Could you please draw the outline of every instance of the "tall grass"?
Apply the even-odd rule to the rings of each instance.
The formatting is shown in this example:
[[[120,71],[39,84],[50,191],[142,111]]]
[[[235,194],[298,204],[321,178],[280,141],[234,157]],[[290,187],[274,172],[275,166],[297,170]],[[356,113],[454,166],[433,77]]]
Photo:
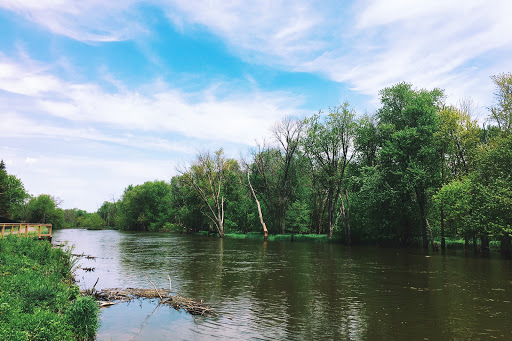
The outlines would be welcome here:
[[[0,340],[93,340],[98,326],[98,308],[93,300],[80,297],[78,287],[74,285],[71,270],[73,265],[70,253],[57,248],[52,248],[50,243],[29,238],[9,237],[0,240]]]

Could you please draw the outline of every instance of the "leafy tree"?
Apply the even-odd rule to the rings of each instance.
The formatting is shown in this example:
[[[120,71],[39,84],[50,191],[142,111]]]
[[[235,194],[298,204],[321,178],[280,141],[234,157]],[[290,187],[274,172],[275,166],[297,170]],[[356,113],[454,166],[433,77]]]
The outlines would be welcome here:
[[[106,225],[107,226],[111,227],[115,227],[118,213],[117,210],[117,204],[114,200],[114,202],[105,201],[102,205],[98,210],[97,212],[101,218],[105,221]]]
[[[28,220],[29,222],[40,223],[45,223],[52,224],[54,228],[58,229],[65,226],[64,214],[64,210],[57,207],[54,197],[47,194],[42,194],[37,197],[31,198],[28,202],[27,208]]]
[[[93,213],[88,216],[83,222],[83,226],[89,229],[101,229],[105,227],[106,223],[98,213]]]
[[[152,182],[145,182],[144,184],[135,186],[130,185],[125,190],[122,199],[118,202],[119,225],[122,229],[133,229],[147,231],[157,231],[166,224],[170,219],[171,189],[171,185],[163,181],[156,181]]]
[[[19,211],[24,202],[29,196],[25,189],[23,184],[20,179],[12,175],[7,173],[5,164],[2,159],[0,162],[0,217],[12,218],[16,211]]]
[[[224,225],[225,217],[225,185],[227,173],[238,163],[234,160],[225,158],[222,148],[212,155],[208,152],[198,154],[195,161],[191,166],[189,171],[182,173],[186,183],[194,189],[201,199],[205,207],[203,213],[215,226],[220,237],[224,237],[225,229]]]
[[[346,168],[351,158],[350,150],[353,141],[355,126],[354,118],[355,114],[346,101],[344,104],[331,109],[328,115],[324,117],[319,114],[307,119],[307,131],[303,142],[305,153],[312,158],[315,167],[321,170],[322,174],[325,179],[325,185],[328,220],[328,234],[330,239],[333,235],[334,229],[335,216],[338,200],[342,192],[343,182]]]
[[[420,220],[421,228],[421,234],[424,248],[428,248],[427,229],[427,215],[429,191],[439,185],[440,165],[439,150],[434,141],[434,135],[439,128],[439,112],[443,99],[443,92],[437,88],[431,91],[413,89],[411,84],[401,83],[392,87],[383,89],[380,93],[382,106],[377,113],[379,121],[378,125],[381,142],[379,153],[379,170],[390,189],[389,194],[396,220],[402,223],[403,242],[410,240],[414,234],[412,222]],[[414,202],[417,206],[417,210],[410,205]]]
[[[491,113],[490,118],[492,121],[496,122],[500,130],[507,133],[510,133],[512,128],[512,73],[503,73],[491,77],[496,87],[495,97],[497,102],[496,105],[489,108]]]

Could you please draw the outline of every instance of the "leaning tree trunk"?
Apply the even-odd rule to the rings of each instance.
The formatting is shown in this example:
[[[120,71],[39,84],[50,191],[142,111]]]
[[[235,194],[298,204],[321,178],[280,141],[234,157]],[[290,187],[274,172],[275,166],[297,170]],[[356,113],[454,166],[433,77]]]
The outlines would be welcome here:
[[[260,202],[259,201],[256,196],[253,188],[250,182],[249,173],[247,173],[248,181],[252,194],[255,200],[257,205],[260,222],[263,228],[264,234],[264,240],[266,241],[268,238],[268,231],[265,223],[263,219]]]

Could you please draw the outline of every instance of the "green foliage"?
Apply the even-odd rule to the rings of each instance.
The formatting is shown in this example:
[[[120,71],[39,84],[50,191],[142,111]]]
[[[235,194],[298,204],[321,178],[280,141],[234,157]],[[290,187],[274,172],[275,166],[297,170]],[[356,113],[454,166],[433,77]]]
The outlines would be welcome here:
[[[95,213],[88,215],[85,219],[82,224],[82,226],[87,228],[88,229],[102,229],[106,227],[106,222],[101,218],[99,214]]]
[[[152,182],[146,182],[142,185],[130,186],[126,188],[122,198],[118,203],[118,218],[119,226],[123,229],[132,229],[150,231],[158,231],[166,222],[170,220],[170,215],[169,208],[172,202],[171,193],[171,186],[167,183],[163,181],[156,181]]]
[[[82,316],[80,324],[75,325],[67,316],[74,313],[68,313],[79,299],[78,287],[72,284],[72,265],[70,253],[57,248],[52,248],[50,243],[29,238],[9,237],[0,240],[0,340],[90,340],[94,339],[98,324],[98,309],[95,303],[88,305],[87,317]]]
[[[500,130],[505,133],[509,134],[512,129],[512,73],[504,73],[499,75],[495,75],[491,77],[496,87],[495,97],[496,99],[496,105],[490,108],[491,114],[490,119],[496,122]]]
[[[86,296],[88,297],[79,297],[73,301],[70,307],[65,311],[65,321],[72,326],[72,331],[78,340],[94,340],[99,324],[98,320],[99,312],[97,304],[92,297]]]
[[[8,174],[3,160],[0,160],[0,217],[12,218],[18,210],[19,211],[24,202],[29,196],[26,191],[23,184],[20,179],[19,179],[13,175]]]

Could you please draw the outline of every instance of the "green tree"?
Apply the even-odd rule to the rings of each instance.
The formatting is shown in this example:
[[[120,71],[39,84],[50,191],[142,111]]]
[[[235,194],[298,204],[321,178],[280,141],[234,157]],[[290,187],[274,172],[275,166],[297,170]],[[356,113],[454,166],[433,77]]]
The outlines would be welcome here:
[[[147,231],[156,231],[163,227],[166,222],[170,221],[171,185],[163,181],[155,181],[153,182],[145,182],[144,184],[135,186],[130,185],[125,190],[122,198],[118,204],[118,216],[120,229],[133,229]]]
[[[29,196],[25,189],[23,184],[20,179],[12,175],[7,173],[4,161],[0,160],[0,217],[12,218],[15,214],[15,212],[20,210],[20,206],[24,205],[24,202]]]
[[[223,237],[225,232],[224,224],[225,218],[225,186],[227,174],[237,162],[231,159],[226,159],[222,149],[220,149],[213,154],[206,152],[198,154],[195,161],[191,166],[189,170],[183,173],[183,178],[190,187],[192,187],[200,198],[205,207],[203,213],[215,226],[220,237]]]
[[[323,173],[326,196],[328,221],[328,235],[330,239],[333,235],[336,210],[339,197],[341,196],[345,171],[351,157],[350,149],[353,143],[354,131],[356,126],[354,119],[355,113],[346,101],[344,104],[331,109],[328,115],[324,117],[319,114],[307,119],[307,131],[303,141],[305,153],[310,156],[314,163],[314,167],[319,169]],[[346,241],[350,244],[350,239]]]
[[[106,225],[110,227],[115,227],[118,213],[117,210],[117,204],[114,200],[114,202],[105,201],[102,205],[98,210],[97,212],[101,218],[105,221]]]
[[[89,229],[101,229],[105,227],[106,223],[98,213],[93,213],[88,216],[83,222],[83,226]]]
[[[47,194],[42,194],[37,197],[32,198],[29,200],[27,209],[28,213],[28,221],[36,223],[45,223],[52,224],[54,228],[58,229],[64,227],[65,223],[64,216],[64,212],[62,209],[58,208],[56,203],[55,198]]]
[[[424,248],[428,248],[427,227],[427,215],[429,192],[439,186],[441,162],[439,148],[435,145],[434,134],[439,130],[439,112],[444,98],[443,91],[436,89],[430,91],[413,89],[411,84],[401,83],[392,87],[383,89],[380,93],[382,106],[377,113],[381,144],[379,152],[379,168],[391,191],[389,192],[394,207],[395,221],[401,221],[403,228],[403,241],[407,242],[414,234],[412,223],[419,217],[421,228],[421,235]],[[413,201],[417,206],[417,210],[410,206]]]
[[[495,97],[497,102],[496,105],[489,108],[491,113],[489,118],[493,121],[496,122],[500,130],[507,133],[510,133],[512,128],[512,73],[503,73],[501,74],[492,76],[491,78],[496,87]]]

